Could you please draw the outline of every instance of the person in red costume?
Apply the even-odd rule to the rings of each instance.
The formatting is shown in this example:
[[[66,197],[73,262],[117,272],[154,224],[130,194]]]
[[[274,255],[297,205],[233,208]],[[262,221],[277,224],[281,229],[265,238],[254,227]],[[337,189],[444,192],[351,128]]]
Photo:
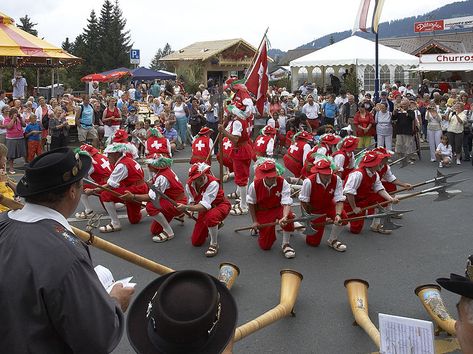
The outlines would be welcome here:
[[[233,148],[233,144],[227,137],[223,137],[222,143],[223,149],[222,148],[223,161],[221,161],[220,156],[220,154],[217,154],[217,159],[219,163],[223,163],[224,169],[223,182],[227,182],[230,177],[234,177],[233,166],[233,162],[230,156],[231,152]]]
[[[148,191],[148,187],[144,180],[144,172],[139,163],[134,160],[128,155],[129,149],[127,144],[115,143],[107,146],[105,151],[113,168],[111,175],[103,186],[112,190],[122,195],[129,192],[133,195],[138,194],[146,194]],[[99,188],[85,190],[90,193],[94,192],[100,195],[100,199],[111,220],[109,224],[100,227],[99,231],[103,233],[108,233],[122,230],[121,226],[117,213],[115,203],[124,201],[108,191],[103,190]],[[142,217],[141,210],[141,203],[133,199],[133,201],[125,201],[128,219],[131,224],[135,224],[140,222]]]
[[[341,178],[343,182],[350,172],[354,169],[355,163],[355,158],[354,151],[358,146],[359,141],[358,137],[352,136],[347,136],[340,141],[337,145],[338,150],[332,156],[335,164],[337,168],[336,172]]]
[[[189,178],[185,187],[188,196],[189,204],[178,204],[176,208],[182,212],[186,211],[199,213],[197,219],[191,238],[192,246],[201,246],[210,234],[210,244],[205,254],[208,257],[213,257],[217,255],[219,247],[218,244],[218,229],[230,212],[231,206],[230,202],[225,197],[224,192],[219,183],[219,180],[210,173],[210,166],[204,163],[197,163],[192,165],[189,171]]]
[[[343,209],[343,204],[344,200],[342,179],[334,173],[336,167],[333,163],[329,157],[317,160],[311,170],[312,174],[304,180],[299,196],[303,212],[309,214],[325,214],[311,221],[312,224],[321,223],[329,219],[334,221],[329,238],[327,241],[328,246],[337,251],[342,252],[346,251],[346,245],[339,241],[338,237],[343,230],[341,220],[347,217]],[[325,226],[314,226],[315,234],[306,236],[306,243],[311,246],[318,247],[324,234]]]
[[[184,188],[174,171],[171,169],[172,159],[161,156],[154,159],[149,159],[145,161],[150,171],[154,174],[151,181],[149,190],[147,194],[132,194],[130,191],[121,197],[129,201],[147,202],[146,207],[147,214],[153,218],[150,229],[153,236],[152,241],[159,243],[173,239],[175,234],[169,223],[173,218],[177,218],[184,214],[179,210],[169,200],[160,196],[160,192],[177,203],[186,205],[187,201]]]
[[[247,127],[247,132],[251,137],[254,124],[254,115],[255,109],[253,100],[245,85],[239,80],[235,77],[232,77],[225,81],[224,90],[230,89],[232,91],[233,95],[231,99],[231,104],[227,107],[229,111],[239,117],[244,119],[248,122]]]
[[[123,129],[117,129],[109,138],[108,146],[111,143],[122,144],[126,144],[127,146],[127,150],[126,154],[130,157],[136,160],[139,156],[139,154],[138,150],[135,145],[130,142],[128,133]]]
[[[204,162],[211,166],[211,160],[212,154],[210,153],[213,149],[214,143],[210,136],[213,132],[213,130],[207,127],[202,127],[199,132],[192,144],[192,155],[190,160],[190,164],[201,162]]]
[[[388,162],[388,159],[392,157],[394,153],[390,151],[383,147],[378,147],[372,150],[376,152],[383,157],[379,171],[378,169],[378,174],[383,185],[386,191],[390,194],[396,191],[398,186],[405,188],[408,190],[412,189],[412,185],[401,181],[393,174]],[[374,231],[383,233],[391,231],[389,230],[384,230],[379,226],[380,220],[376,218],[373,221],[371,228]],[[380,203],[384,201],[382,197],[378,195],[378,198]],[[392,216],[392,218],[402,218],[401,214],[400,215]],[[392,209],[392,204],[387,206],[387,209]],[[369,213],[374,213],[374,210],[369,210]]]
[[[311,150],[309,143],[312,139],[312,135],[305,131],[303,131],[294,135],[294,141],[292,145],[288,148],[287,152],[284,156],[283,159],[285,167],[297,178],[301,178],[301,172],[308,154]]]
[[[353,211],[354,216],[362,216],[366,215],[366,211],[362,212],[362,208],[378,203],[380,199],[378,195],[385,201],[389,201],[393,203],[397,203],[398,199],[389,195],[386,191],[377,172],[381,167],[383,156],[375,151],[368,151],[362,158],[358,167],[349,174],[345,182],[344,189],[344,193],[346,197],[344,208],[347,214]],[[359,234],[362,230],[364,224],[364,220],[350,221],[350,233]],[[371,227],[372,231],[383,233],[389,233],[389,230],[383,230],[382,226],[378,224],[377,228]]]
[[[258,225],[273,222],[279,219],[279,224],[283,230],[282,249],[283,255],[287,258],[295,258],[295,252],[290,243],[290,238],[291,234],[294,230],[294,223],[289,220],[294,219],[294,215],[291,211],[291,206],[292,202],[290,185],[281,175],[284,169],[276,165],[274,161],[270,159],[259,159],[255,168],[255,179],[250,185],[248,191],[247,200],[253,223],[254,230],[259,231],[258,242],[261,249],[266,250],[270,250],[276,239],[276,233],[275,226],[270,226],[258,229]]]
[[[256,158],[261,157],[272,157],[273,155],[276,131],[277,130],[267,124],[261,131],[261,133],[255,140],[253,144],[253,148]]]
[[[82,144],[79,149],[79,153],[88,154],[92,159],[92,164],[88,174],[87,178],[98,184],[102,185],[106,183],[112,171],[111,169],[111,165],[108,159],[105,155],[99,153],[97,149],[91,145],[87,144]],[[86,210],[76,213],[75,217],[79,219],[87,219],[93,216],[94,212],[92,208],[87,194],[83,193],[81,196],[81,202]],[[85,182],[83,184],[83,190],[94,188],[95,187]]]
[[[249,172],[253,153],[250,138],[248,134],[248,122],[245,118],[244,111],[239,110],[234,107],[230,107],[228,112],[235,112],[236,109],[241,113],[229,113],[229,117],[230,121],[226,127],[220,123],[219,130],[223,137],[227,137],[233,144],[233,147],[230,156],[233,162],[233,168],[235,176],[235,183],[237,186],[237,191],[228,195],[229,198],[240,198],[240,202],[233,205],[231,212],[232,215],[244,215],[248,213],[248,207],[246,202],[247,188],[249,180]]]
[[[314,165],[316,161],[324,156],[331,156],[333,152],[333,147],[342,139],[339,136],[331,133],[327,133],[322,135],[319,140],[318,145],[314,146],[307,156],[302,169],[301,172],[302,177],[306,178],[312,174],[311,170]]]
[[[148,133],[148,137],[146,141],[146,149],[145,153],[147,158],[153,158],[156,156],[162,156],[170,158],[172,156],[171,147],[169,140],[164,137],[161,132],[158,128],[151,128]]]

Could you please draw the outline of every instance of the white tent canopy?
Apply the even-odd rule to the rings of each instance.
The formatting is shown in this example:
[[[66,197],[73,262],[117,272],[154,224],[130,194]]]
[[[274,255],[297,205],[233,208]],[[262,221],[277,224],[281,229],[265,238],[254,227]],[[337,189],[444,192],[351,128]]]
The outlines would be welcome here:
[[[330,82],[329,75],[333,74],[341,79],[343,73],[350,71],[355,72],[363,87],[366,91],[374,91],[375,42],[356,36],[351,36],[341,41],[294,60],[290,62],[292,81],[292,89],[295,90],[301,82],[305,81],[314,82],[318,86],[325,88]],[[397,80],[407,83],[411,80],[409,70],[419,65],[419,58],[403,52],[383,45],[379,45],[379,66],[381,83],[388,81],[393,82]]]
[[[352,36],[343,40],[290,62],[290,67],[319,66],[348,65],[374,65],[375,61],[375,42],[356,36]],[[389,47],[379,44],[379,65],[408,65],[410,66],[419,64],[419,58],[417,57]]]

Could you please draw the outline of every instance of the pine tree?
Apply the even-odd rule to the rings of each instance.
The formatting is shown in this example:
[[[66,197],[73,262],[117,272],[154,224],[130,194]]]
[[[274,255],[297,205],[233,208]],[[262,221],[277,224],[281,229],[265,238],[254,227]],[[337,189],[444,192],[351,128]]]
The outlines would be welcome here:
[[[103,66],[100,55],[100,33],[98,25],[98,20],[94,10],[91,10],[90,16],[87,20],[87,25],[83,32],[84,40],[86,45],[85,52],[85,58],[87,61],[89,68],[90,72],[97,72],[102,70]]]
[[[126,23],[126,19],[124,19],[122,11],[119,6],[118,0],[115,0],[115,4],[113,8],[112,16],[111,37],[112,38],[113,58],[114,58],[113,65],[114,68],[121,67],[129,67],[129,53],[132,47],[130,36],[130,32],[125,30]]]
[[[155,55],[152,60],[150,65],[150,69],[157,70],[165,70],[169,71],[173,70],[172,65],[169,64],[164,62],[160,62],[159,60],[163,57],[172,53],[174,53],[173,52],[169,43],[165,43],[167,44],[162,49],[160,48]]]
[[[62,44],[61,47],[67,52],[72,54],[73,48],[73,42],[72,44],[67,36],[65,40]]]
[[[38,32],[34,27],[38,24],[32,22],[30,17],[27,15],[23,16],[25,17],[20,17],[20,25],[18,25],[19,28],[35,36],[38,36]]]
[[[114,68],[113,64],[113,53],[112,51],[113,41],[117,39],[112,37],[113,6],[110,0],[105,0],[102,6],[100,14],[99,23],[99,32],[100,50],[99,54],[101,66],[105,67],[108,69]]]

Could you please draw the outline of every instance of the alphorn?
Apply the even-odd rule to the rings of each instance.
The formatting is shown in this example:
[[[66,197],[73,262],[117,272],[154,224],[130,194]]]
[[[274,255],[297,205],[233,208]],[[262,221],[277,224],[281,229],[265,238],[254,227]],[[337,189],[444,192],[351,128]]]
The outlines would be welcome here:
[[[175,271],[173,269],[150,260],[146,258],[98,237],[88,233],[71,225],[71,227],[75,235],[88,244],[136,265],[143,268],[151,271],[160,275],[163,275]],[[238,267],[230,262],[220,264],[219,280],[221,280],[227,287],[229,289],[231,288],[240,272]],[[21,209],[23,207],[22,203],[1,196],[0,200],[0,204],[4,205],[13,210]],[[221,272],[232,275],[222,280],[220,277]],[[233,267],[236,274],[230,274],[229,267]]]
[[[174,271],[174,270],[130,251],[82,230],[71,225],[73,231],[76,236],[86,243],[125,260],[136,265],[151,271],[160,275],[163,275]],[[23,208],[23,204],[12,200],[8,200],[9,204],[4,204],[4,200],[8,198],[3,198],[0,203],[14,210]]]
[[[281,283],[280,302],[277,306],[258,317],[237,328],[235,332],[234,341],[238,341],[259,330],[279,320],[280,319],[289,315],[294,315],[293,309],[298,295],[301,282],[303,278],[302,274],[296,271],[288,269],[285,269],[280,271],[281,279]]]
[[[441,330],[453,336],[456,336],[455,321],[448,312],[440,295],[441,287],[435,284],[428,284],[419,286],[415,289],[415,293],[420,300],[423,306],[436,325],[435,332],[435,336],[439,335]]]
[[[368,297],[367,290],[370,284],[366,281],[361,279],[348,279],[343,283],[346,288],[352,312],[354,316],[356,324],[363,328],[370,338],[371,338],[378,348],[380,348],[380,333],[379,331],[370,319],[368,312]]]
[[[239,267],[234,264],[230,262],[225,262],[220,264],[219,269],[218,280],[220,281],[230,290],[240,273],[240,271]]]

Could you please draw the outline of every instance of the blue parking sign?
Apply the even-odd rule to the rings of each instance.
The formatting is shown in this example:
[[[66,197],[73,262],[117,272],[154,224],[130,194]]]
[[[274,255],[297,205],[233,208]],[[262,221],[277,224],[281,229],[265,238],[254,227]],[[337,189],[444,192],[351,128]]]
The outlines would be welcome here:
[[[130,63],[133,64],[139,64],[140,62],[140,50],[138,49],[131,49],[130,54]]]

